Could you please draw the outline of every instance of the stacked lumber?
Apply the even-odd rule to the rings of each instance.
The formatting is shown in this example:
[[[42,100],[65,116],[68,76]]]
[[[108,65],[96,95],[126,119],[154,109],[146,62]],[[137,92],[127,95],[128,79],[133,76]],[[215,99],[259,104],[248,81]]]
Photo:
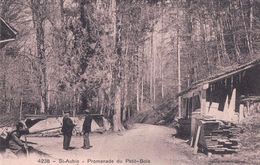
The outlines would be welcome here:
[[[228,153],[237,152],[239,148],[239,141],[238,136],[241,131],[242,130],[234,125],[221,123],[219,122],[203,122],[202,127],[202,129],[200,139],[200,144],[207,152],[216,153],[220,153],[218,152],[224,153]]]
[[[243,97],[240,102],[243,103],[245,103],[249,101],[252,102],[260,102],[260,96],[246,96],[248,97]]]

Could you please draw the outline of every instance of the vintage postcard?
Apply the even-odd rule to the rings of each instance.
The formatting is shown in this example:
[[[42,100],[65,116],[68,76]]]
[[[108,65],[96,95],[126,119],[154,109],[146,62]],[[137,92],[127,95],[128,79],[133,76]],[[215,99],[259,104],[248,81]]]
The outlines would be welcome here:
[[[255,0],[0,0],[0,165],[171,165],[225,165],[256,165],[260,163],[260,0]]]

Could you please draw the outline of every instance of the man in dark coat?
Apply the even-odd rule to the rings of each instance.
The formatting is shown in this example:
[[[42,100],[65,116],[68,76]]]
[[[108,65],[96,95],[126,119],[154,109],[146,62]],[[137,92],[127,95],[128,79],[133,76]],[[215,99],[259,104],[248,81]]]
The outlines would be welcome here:
[[[70,149],[70,143],[73,130],[76,125],[73,122],[69,116],[69,111],[66,111],[64,112],[63,123],[61,131],[62,132],[64,137],[63,142],[63,149],[67,150]]]
[[[93,146],[90,146],[89,133],[90,135],[91,129],[92,118],[89,111],[90,110],[85,110],[86,115],[85,118],[82,129],[83,135],[83,144],[82,148],[85,149],[89,149]]]

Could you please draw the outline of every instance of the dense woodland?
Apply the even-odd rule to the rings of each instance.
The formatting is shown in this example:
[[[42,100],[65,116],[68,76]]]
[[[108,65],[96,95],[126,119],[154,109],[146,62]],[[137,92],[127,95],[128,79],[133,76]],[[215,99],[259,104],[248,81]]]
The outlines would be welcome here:
[[[260,57],[259,53],[260,47],[260,0],[254,0],[0,0],[0,16],[13,26],[18,32],[17,40],[10,43],[0,50],[0,89],[1,93],[0,102],[0,110],[2,114],[9,113],[16,116],[22,107],[23,113],[42,114],[62,114],[63,110],[70,109],[75,114],[80,114],[83,109],[90,108],[93,113],[103,114],[110,120],[115,131],[124,129],[122,123],[138,112],[147,110],[159,105],[166,99],[172,98],[173,102],[178,91],[184,89],[197,81],[223,71],[228,67],[234,67]],[[178,66],[182,70],[178,76]],[[181,82],[177,83],[180,75]]]

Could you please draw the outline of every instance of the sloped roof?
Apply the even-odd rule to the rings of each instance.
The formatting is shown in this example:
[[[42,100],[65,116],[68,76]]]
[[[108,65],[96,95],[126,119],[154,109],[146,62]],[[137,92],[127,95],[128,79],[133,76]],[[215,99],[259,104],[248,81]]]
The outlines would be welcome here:
[[[193,89],[195,89],[204,84],[208,83],[212,83],[219,80],[224,79],[228,77],[241,72],[251,68],[255,66],[260,65],[260,58],[258,59],[257,59],[239,66],[230,68],[228,69],[227,67],[226,71],[220,73],[209,77],[205,79],[201,80],[198,81],[194,83],[188,88],[187,88],[181,92],[176,95],[178,96],[182,95],[188,92]]]
[[[15,40],[17,33],[17,31],[7,23],[4,19],[0,17],[0,48],[1,48],[8,42]]]

